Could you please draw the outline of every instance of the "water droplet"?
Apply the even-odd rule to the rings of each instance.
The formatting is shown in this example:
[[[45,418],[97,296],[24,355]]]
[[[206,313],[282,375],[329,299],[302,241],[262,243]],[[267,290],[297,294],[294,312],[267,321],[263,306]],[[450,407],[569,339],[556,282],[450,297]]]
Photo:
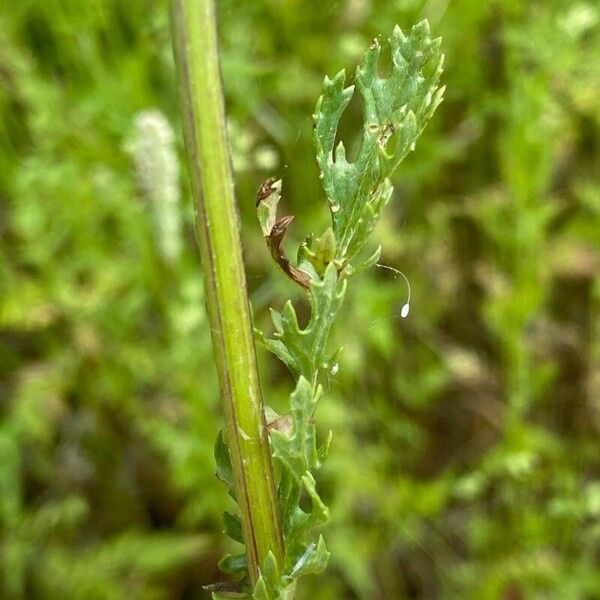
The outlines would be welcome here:
[[[331,212],[335,213],[338,212],[340,207],[339,204],[335,203],[332,203],[330,206],[330,208]]]
[[[338,373],[339,369],[339,365],[338,363],[334,363],[331,368],[330,370],[330,374],[333,376],[334,376]]]
[[[410,307],[409,303],[407,303],[403,305],[403,306],[400,314],[402,318],[406,318],[409,315]]]

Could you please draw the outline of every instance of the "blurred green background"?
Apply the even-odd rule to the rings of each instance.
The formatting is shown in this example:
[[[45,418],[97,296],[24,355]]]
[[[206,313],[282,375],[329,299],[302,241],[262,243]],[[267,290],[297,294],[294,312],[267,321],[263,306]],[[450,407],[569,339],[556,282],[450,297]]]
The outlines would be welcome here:
[[[311,116],[324,75],[352,69],[372,37],[429,18],[433,33],[444,36],[446,98],[412,154],[394,176],[395,196],[374,238],[385,246],[382,261],[407,273],[413,287],[410,318],[399,318],[407,287],[389,271],[378,268],[353,280],[332,342],[345,346],[319,411],[318,428],[335,430],[331,456],[320,479],[333,516],[325,534],[333,556],[325,576],[302,581],[304,599],[600,599],[600,121],[600,6],[594,1],[360,0],[313,2],[306,0],[221,0],[220,11],[223,64],[248,273],[256,322],[269,331],[268,306],[280,308],[287,297],[303,299],[270,261],[253,214],[255,189],[269,175],[284,177],[284,212],[296,214],[291,237],[324,229],[328,212],[318,181],[311,140]],[[8,599],[206,599],[201,586],[219,579],[217,561],[228,548],[219,517],[230,505],[224,487],[213,476],[212,448],[220,418],[187,179],[182,163],[182,140],[166,3],[152,0],[22,0],[0,8],[0,597]],[[275,358],[259,350],[265,396],[276,409],[283,407],[293,382]],[[351,148],[360,133],[361,106],[357,100],[343,119],[341,136]]]

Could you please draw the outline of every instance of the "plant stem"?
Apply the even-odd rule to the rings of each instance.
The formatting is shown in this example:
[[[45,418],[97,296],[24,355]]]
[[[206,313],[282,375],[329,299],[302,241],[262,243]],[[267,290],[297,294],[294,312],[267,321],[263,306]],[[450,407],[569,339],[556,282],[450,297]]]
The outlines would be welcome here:
[[[220,74],[216,14],[213,0],[171,0],[171,25],[175,60],[179,76],[186,151],[196,214],[196,224],[203,267],[212,337],[226,424],[227,439],[234,473],[236,495],[240,507],[250,575],[253,583],[258,579],[261,567],[268,553],[272,552],[281,568],[283,564],[283,541],[278,513],[270,451],[258,376],[252,326],[243,261],[239,224],[226,128],[225,111]]]

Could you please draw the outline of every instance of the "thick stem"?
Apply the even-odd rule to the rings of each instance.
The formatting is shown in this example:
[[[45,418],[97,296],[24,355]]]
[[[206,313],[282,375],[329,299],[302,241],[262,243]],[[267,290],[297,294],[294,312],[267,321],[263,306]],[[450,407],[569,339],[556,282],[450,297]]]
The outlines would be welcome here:
[[[283,564],[283,540],[279,521],[270,452],[258,376],[250,310],[248,300],[234,187],[226,129],[225,112],[220,72],[215,8],[213,0],[171,0],[171,24],[175,59],[180,83],[185,141],[196,214],[196,224],[203,267],[213,344],[226,422],[227,439],[233,467],[237,497],[240,506],[251,579],[255,583],[267,554],[272,552],[281,568]]]

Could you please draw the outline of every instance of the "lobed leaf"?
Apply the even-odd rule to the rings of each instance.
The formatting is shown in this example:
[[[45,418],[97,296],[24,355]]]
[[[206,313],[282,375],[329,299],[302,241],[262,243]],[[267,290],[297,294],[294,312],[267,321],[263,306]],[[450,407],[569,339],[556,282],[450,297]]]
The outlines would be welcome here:
[[[342,303],[346,287],[346,280],[339,278],[334,264],[330,262],[321,280],[312,280],[309,287],[311,311],[310,321],[305,329],[300,328],[295,310],[290,300],[285,304],[282,314],[271,309],[272,319],[276,330],[275,339],[266,338],[263,333],[257,330],[257,336],[267,349],[280,358],[297,377],[301,375],[312,381],[319,370],[328,367],[329,362],[326,355],[326,343],[334,319]]]
[[[291,409],[293,433],[288,436],[278,430],[272,430],[270,438],[273,456],[282,462],[298,483],[305,473],[312,468],[321,468],[317,451],[315,427],[313,420],[314,411],[322,392],[320,385],[315,388],[301,375],[295,389],[291,396]]]
[[[295,569],[298,574],[305,571],[300,569],[301,563],[306,562],[314,568],[324,560],[324,555],[321,550],[320,558],[310,557],[306,553],[315,549],[315,542],[305,543],[314,528],[327,522],[329,518],[329,512],[316,490],[316,483],[312,472],[319,469],[326,455],[331,438],[331,434],[322,448],[317,448],[314,420],[314,413],[322,392],[320,385],[311,385],[307,379],[300,375],[296,388],[291,396],[292,433],[287,435],[275,430],[271,432],[271,444],[273,456],[282,464],[282,474],[278,489],[281,518],[286,539],[287,555],[286,565],[291,577]],[[311,508],[308,513],[300,507],[300,498],[304,494],[311,500]],[[323,541],[319,546],[325,546]]]
[[[375,38],[356,72],[356,85],[362,98],[364,115],[361,145],[356,159],[353,163],[347,161],[345,148],[342,141],[334,148],[339,122],[354,93],[354,86],[344,87],[346,73],[342,70],[332,79],[325,77],[322,94],[317,103],[314,115],[314,137],[321,180],[329,203],[336,242],[338,259],[351,258],[361,250],[383,207],[391,198],[392,188],[387,179],[413,146],[442,99],[444,88],[437,87],[443,64],[443,55],[440,51],[441,38],[431,39],[427,21],[420,21],[406,36],[397,25],[390,39],[392,63],[391,74],[387,77],[381,77],[378,72],[381,47]]]

